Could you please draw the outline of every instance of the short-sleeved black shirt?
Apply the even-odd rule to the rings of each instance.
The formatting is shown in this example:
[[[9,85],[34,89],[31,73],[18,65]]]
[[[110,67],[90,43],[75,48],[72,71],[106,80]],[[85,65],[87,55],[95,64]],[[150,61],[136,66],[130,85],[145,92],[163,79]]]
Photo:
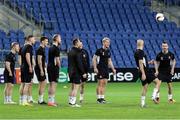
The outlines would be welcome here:
[[[49,48],[48,57],[48,66],[55,66],[55,57],[60,57],[60,52],[59,48],[55,45],[53,45]]]
[[[38,55],[42,56],[41,63],[42,61],[42,67],[45,68],[45,58],[46,60],[45,51],[45,47],[44,49],[41,45],[36,51],[36,68],[39,68],[38,61]]]
[[[22,66],[27,67],[29,67],[26,59],[26,54],[29,53],[30,53],[30,58],[31,64],[32,66],[33,53],[33,49],[32,45],[28,44],[26,44],[22,49],[21,53],[22,59]]]
[[[6,55],[5,62],[10,62],[10,66],[12,73],[14,73],[15,65],[16,58],[14,53],[10,52],[10,53]],[[5,68],[5,73],[9,73],[6,67]]]
[[[97,49],[95,55],[98,56],[97,67],[100,68],[104,69],[108,69],[108,60],[111,56],[110,50],[109,49],[105,49],[101,48],[99,49]]]
[[[162,71],[167,71],[167,72],[171,70],[171,61],[175,59],[174,54],[171,52],[165,53],[161,52],[157,54],[159,55],[156,56],[156,61],[160,62],[159,69],[160,73]]]
[[[136,64],[139,69],[139,60],[143,60],[144,69],[147,70],[149,69],[147,57],[144,51],[140,49],[137,49],[134,54],[134,56],[136,63]]]

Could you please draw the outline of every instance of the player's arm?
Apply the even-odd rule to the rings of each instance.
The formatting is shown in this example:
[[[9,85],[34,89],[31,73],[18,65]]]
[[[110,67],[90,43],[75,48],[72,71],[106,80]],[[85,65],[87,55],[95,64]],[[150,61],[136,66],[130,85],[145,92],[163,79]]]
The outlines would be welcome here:
[[[41,76],[45,75],[44,74],[42,63],[42,55],[39,55],[37,56],[38,58],[37,57],[38,65],[40,69]]]
[[[78,53],[76,57],[77,65],[79,69],[82,74],[82,75],[86,76],[84,75],[85,73],[85,71],[83,66],[81,54],[79,52],[79,55]]]
[[[160,64],[160,62],[156,60],[154,61],[155,69],[155,75],[156,77],[159,73],[158,69]]]
[[[32,59],[33,68],[36,64],[34,55],[33,54]]]
[[[98,56],[96,55],[94,55],[92,60],[94,69],[95,74],[96,73],[98,73],[97,64],[97,60]]]
[[[9,73],[9,76],[13,76],[10,66],[12,64],[8,61],[6,61],[5,64],[5,66]]]
[[[61,65],[60,61],[60,57],[55,57],[55,66],[56,66],[60,67]]]
[[[109,66],[112,70],[114,74],[116,74],[116,70],[115,69],[111,58],[108,59],[108,64]]]
[[[55,51],[55,57],[54,62],[55,60],[55,66],[61,67],[60,58],[60,51],[61,50],[57,49]]]
[[[159,68],[161,55],[159,53],[156,57],[156,59],[154,63],[155,67],[155,76],[158,76],[159,72],[158,70]]]
[[[22,64],[22,59],[21,54],[22,48],[20,48],[18,55],[18,62],[21,67]]]
[[[172,62],[171,69],[171,74],[174,75],[174,71],[176,63],[176,60],[174,59],[170,62]]]
[[[32,66],[30,58],[30,53],[26,53],[26,57],[25,55],[27,63],[29,67],[29,72],[32,73]]]
[[[21,67],[22,64],[22,60],[21,55],[18,55],[18,62]]]
[[[139,63],[139,68],[142,74],[142,76],[141,80],[145,80],[146,78],[144,67],[142,58],[141,60],[140,58]]]

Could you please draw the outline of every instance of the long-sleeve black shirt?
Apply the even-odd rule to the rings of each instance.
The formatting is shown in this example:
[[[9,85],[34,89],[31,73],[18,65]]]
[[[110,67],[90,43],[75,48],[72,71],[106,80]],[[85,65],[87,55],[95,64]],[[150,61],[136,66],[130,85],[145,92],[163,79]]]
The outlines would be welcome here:
[[[81,76],[81,75],[85,74],[85,70],[84,69],[83,64],[82,60],[83,62],[81,55],[81,50],[75,47],[71,47],[73,48],[68,52],[68,69],[69,77],[77,76]]]

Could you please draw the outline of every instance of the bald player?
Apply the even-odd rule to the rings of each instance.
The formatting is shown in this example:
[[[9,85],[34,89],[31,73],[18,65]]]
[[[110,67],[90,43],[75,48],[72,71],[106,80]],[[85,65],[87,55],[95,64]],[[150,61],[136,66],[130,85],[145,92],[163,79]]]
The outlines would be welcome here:
[[[140,39],[138,39],[137,42],[137,48],[134,54],[135,62],[136,60],[137,67],[139,74],[140,80],[141,78],[142,86],[141,102],[141,106],[143,109],[146,105],[145,104],[145,99],[147,91],[148,85],[152,82],[156,83],[155,84],[155,89],[154,87],[152,98],[155,104],[157,104],[158,103],[156,99],[156,96],[159,89],[160,83],[159,79],[154,75],[153,71],[152,71],[149,69],[147,57],[144,51],[143,52],[144,45],[144,41]]]

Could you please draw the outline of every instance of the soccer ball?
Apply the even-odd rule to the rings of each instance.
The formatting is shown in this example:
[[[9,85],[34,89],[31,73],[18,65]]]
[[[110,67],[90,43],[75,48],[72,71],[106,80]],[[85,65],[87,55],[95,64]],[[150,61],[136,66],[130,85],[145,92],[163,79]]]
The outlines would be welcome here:
[[[157,13],[156,16],[156,21],[160,21],[160,22],[164,20],[164,14],[162,13]]]

